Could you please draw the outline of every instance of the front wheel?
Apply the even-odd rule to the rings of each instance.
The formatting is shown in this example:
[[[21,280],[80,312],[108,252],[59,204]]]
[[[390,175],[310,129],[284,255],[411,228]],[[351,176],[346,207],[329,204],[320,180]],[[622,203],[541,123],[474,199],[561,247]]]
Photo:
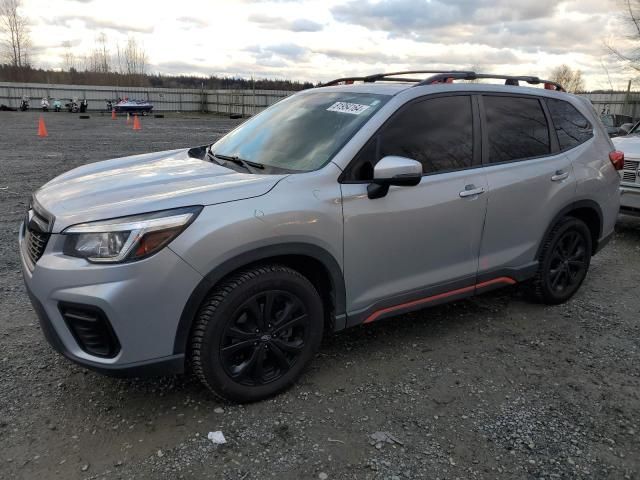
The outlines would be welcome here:
[[[565,217],[552,229],[547,238],[540,254],[538,271],[532,282],[532,293],[534,298],[540,302],[552,305],[563,303],[572,297],[580,287],[586,276],[590,265],[592,250],[592,237],[589,229],[583,221],[573,217]]]
[[[223,399],[238,402],[249,402],[265,399],[285,389],[295,382],[312,359],[319,347],[323,332],[323,305],[319,295],[311,282],[296,271],[281,265],[264,265],[236,273],[212,291],[201,307],[196,319],[191,339],[191,360],[194,372],[212,392]]]

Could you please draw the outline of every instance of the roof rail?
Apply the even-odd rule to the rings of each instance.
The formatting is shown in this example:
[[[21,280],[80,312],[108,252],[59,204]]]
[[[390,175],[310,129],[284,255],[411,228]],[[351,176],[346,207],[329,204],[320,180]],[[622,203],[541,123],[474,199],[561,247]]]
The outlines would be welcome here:
[[[478,73],[471,71],[455,71],[427,70],[414,70],[412,71],[404,71],[374,74],[366,76],[350,77],[339,78],[320,85],[320,87],[335,85],[342,83],[352,83],[356,81],[361,81],[365,83],[372,83],[378,81],[392,81],[416,83],[416,86],[428,85],[442,83],[450,83],[455,80],[499,79],[504,80],[506,85],[518,86],[520,81],[535,85],[540,84],[544,84],[545,89],[560,91],[565,91],[563,87],[558,83],[550,80],[543,80],[534,76],[517,76],[486,74]],[[425,79],[405,78],[398,76],[410,74],[432,74]]]

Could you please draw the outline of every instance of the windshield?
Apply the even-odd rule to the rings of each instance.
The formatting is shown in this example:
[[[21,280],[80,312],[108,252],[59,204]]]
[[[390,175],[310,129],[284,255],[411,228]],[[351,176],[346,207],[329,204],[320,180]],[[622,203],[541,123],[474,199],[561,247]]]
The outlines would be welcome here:
[[[613,127],[614,125],[614,120],[612,115],[602,115],[601,118],[602,123],[606,126],[609,127]]]
[[[285,170],[295,172],[316,170],[327,164],[344,145],[390,97],[383,95],[365,94],[341,92],[336,93],[319,92],[290,97],[274,105],[246,122],[214,144],[211,149],[215,155],[238,158],[278,170]]]
[[[629,131],[627,135],[636,135],[640,134],[640,122],[638,122],[633,125],[633,126]]]

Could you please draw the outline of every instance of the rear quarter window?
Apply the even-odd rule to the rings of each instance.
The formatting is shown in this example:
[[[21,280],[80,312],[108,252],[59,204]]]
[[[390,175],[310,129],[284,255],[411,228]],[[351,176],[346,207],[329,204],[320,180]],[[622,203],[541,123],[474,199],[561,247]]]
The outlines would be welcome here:
[[[593,128],[590,122],[572,105],[568,102],[561,100],[551,99],[547,99],[546,102],[557,133],[559,144],[561,150],[567,150],[575,147],[590,139],[593,135]]]

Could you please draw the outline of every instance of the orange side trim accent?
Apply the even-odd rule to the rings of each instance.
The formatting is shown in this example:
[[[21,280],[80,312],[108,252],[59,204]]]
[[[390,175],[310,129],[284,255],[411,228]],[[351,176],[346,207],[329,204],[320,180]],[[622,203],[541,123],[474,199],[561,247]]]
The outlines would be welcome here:
[[[364,320],[364,324],[370,323],[374,321],[384,314],[398,310],[432,302],[441,299],[459,294],[468,292],[473,290],[490,286],[497,284],[505,284],[512,285],[517,283],[515,280],[509,277],[499,277],[494,279],[479,283],[471,286],[465,287],[447,292],[401,304],[389,307],[376,311]]]

